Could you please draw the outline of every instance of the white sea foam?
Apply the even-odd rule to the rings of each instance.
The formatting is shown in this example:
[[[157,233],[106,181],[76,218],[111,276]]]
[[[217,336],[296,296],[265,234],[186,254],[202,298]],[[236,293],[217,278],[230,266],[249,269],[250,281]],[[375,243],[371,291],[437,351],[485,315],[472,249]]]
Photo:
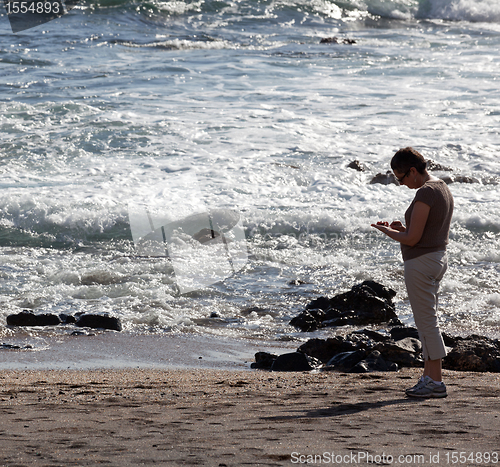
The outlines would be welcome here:
[[[497,23],[500,22],[500,4],[495,0],[427,0],[422,3],[421,11],[426,13],[427,17],[458,21],[487,22]]]
[[[172,39],[171,40],[167,40],[144,43],[137,43],[126,41],[119,43],[123,46],[135,48],[163,48],[175,50],[209,49],[235,49],[239,48],[239,45],[232,42],[220,40],[203,41]]]

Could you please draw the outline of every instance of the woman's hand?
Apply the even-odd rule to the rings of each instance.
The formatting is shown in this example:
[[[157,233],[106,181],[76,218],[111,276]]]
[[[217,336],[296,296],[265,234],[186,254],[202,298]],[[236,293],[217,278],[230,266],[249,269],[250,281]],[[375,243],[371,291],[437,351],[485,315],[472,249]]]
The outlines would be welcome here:
[[[404,225],[399,221],[393,221],[390,225],[391,228],[400,232],[405,232],[406,229]]]
[[[405,228],[400,221],[394,221],[389,225],[387,222],[381,221],[371,225],[391,238],[405,245],[412,246],[416,245],[420,240],[423,234],[424,228],[426,224],[430,210],[430,206],[420,201],[417,201],[414,206],[412,212],[409,230]]]
[[[389,223],[385,221],[380,221],[375,224],[371,224],[372,227],[374,227],[382,232],[387,233],[387,232],[389,228]]]
[[[407,231],[403,224],[399,221],[393,221],[390,225],[388,222],[384,221],[380,221],[376,223],[378,224],[371,224],[371,226],[376,228],[384,233],[386,233],[391,230],[397,231],[399,232],[403,232]]]

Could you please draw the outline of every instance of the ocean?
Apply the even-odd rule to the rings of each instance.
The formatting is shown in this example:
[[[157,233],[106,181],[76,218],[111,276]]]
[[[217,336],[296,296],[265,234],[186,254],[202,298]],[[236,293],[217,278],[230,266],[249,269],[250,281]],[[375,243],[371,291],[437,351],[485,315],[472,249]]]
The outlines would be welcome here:
[[[404,324],[414,324],[405,290],[400,246],[369,226],[375,221],[401,219],[415,192],[403,186],[369,183],[376,174],[387,172],[392,154],[401,147],[412,146],[443,169],[432,172],[437,177],[450,177],[455,206],[448,249],[450,266],[441,284],[440,321],[443,330],[455,335],[481,334],[500,338],[500,161],[500,4],[495,0],[304,0],[150,1],[107,0],[80,2],[64,16],[13,34],[5,8],[0,21],[0,320],[26,309],[39,313],[106,313],[120,318],[127,336],[174,336],[299,344],[308,338],[334,335],[338,328],[302,333],[288,324],[313,298],[338,294],[369,278],[396,290],[396,310]],[[1,325],[0,341],[54,348],[74,327],[18,329]],[[365,166],[364,172],[347,167],[355,159]]]

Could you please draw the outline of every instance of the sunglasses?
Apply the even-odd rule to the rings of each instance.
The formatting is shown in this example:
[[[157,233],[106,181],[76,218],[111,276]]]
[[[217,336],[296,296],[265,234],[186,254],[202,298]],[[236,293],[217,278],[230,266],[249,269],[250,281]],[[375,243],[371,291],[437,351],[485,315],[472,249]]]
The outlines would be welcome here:
[[[410,172],[411,171],[411,167],[403,176],[404,177],[398,178],[396,178],[399,184],[402,184],[403,182],[403,181]]]

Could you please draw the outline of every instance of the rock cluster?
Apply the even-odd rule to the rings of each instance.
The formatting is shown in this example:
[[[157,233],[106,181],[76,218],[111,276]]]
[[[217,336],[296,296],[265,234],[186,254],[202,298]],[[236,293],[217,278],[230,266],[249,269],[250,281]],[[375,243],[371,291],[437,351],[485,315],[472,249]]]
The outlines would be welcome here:
[[[326,339],[312,338],[298,348],[296,352],[277,356],[269,353],[261,352],[256,354],[256,362],[251,365],[252,368],[263,369],[268,369],[272,371],[308,371],[314,369],[325,371],[335,370],[345,372],[396,371],[402,367],[416,367],[423,366],[420,341],[414,336],[418,335],[415,328],[394,327],[389,334],[365,329],[351,333],[345,336],[338,336]],[[289,362],[300,361],[295,354],[303,354],[310,367],[302,370],[294,369],[289,365],[286,370],[282,370],[278,363],[286,357]]]
[[[402,326],[395,313],[392,300],[396,294],[393,290],[373,281],[366,281],[353,287],[350,291],[337,295],[332,298],[321,297],[310,302],[302,313],[289,322],[302,331],[311,331],[328,326],[357,325],[374,325],[387,324],[387,330],[379,331],[365,329],[325,339],[313,338],[304,343],[294,352],[278,356],[265,352],[257,352],[252,368],[276,371],[309,371],[317,368],[323,371],[361,372],[380,371],[395,371],[403,367],[423,367],[422,347],[416,328]],[[443,333],[443,340],[448,349],[448,355],[443,360],[443,368],[457,371],[500,372],[500,341],[481,336],[455,337]]]
[[[33,346],[31,344],[23,345],[13,344],[4,343],[0,344],[0,349],[3,350],[29,350],[33,349]]]
[[[338,336],[326,339],[311,339],[300,347],[298,351],[316,358],[323,363],[323,370],[334,370],[346,372],[395,371],[402,367],[418,367],[423,366],[420,341],[414,336],[418,335],[415,328],[394,327],[391,333],[385,334],[381,332],[366,330],[357,331],[344,336]]]
[[[366,281],[353,287],[350,291],[337,295],[332,298],[322,297],[314,300],[307,305],[305,310],[296,317],[289,323],[302,331],[313,331],[319,328],[330,326],[359,325],[389,323],[393,325],[400,325],[401,323],[397,317],[392,299],[396,295],[395,291],[373,281]]]
[[[455,183],[481,183],[485,185],[498,185],[500,182],[500,178],[496,176],[485,177],[481,179],[471,176],[456,174],[452,174],[450,175],[442,175],[440,178],[448,184]],[[399,185],[392,171],[389,170],[385,173],[378,173],[372,177],[369,184],[382,184],[386,185],[393,184]],[[427,171],[449,172],[453,172],[453,168],[435,162],[431,160],[427,160]],[[366,171],[368,167],[358,160],[354,160],[347,165],[347,167],[358,171]]]
[[[79,327],[86,327],[98,329],[105,329],[119,331],[123,330],[119,318],[106,315],[88,314],[80,314],[75,316],[62,314],[61,315],[49,314],[36,314],[29,310],[24,310],[17,314],[12,314],[7,317],[7,325],[12,326],[51,326],[65,324],[73,324]]]
[[[416,328],[397,326],[386,333],[364,329],[346,335],[324,339],[312,338],[298,348],[296,352],[284,354],[279,356],[264,352],[256,354],[256,361],[250,367],[257,369],[265,369],[273,371],[309,371],[317,368],[323,371],[339,371],[349,373],[364,373],[374,371],[396,371],[403,367],[423,367],[422,350]],[[448,354],[443,360],[443,368],[457,371],[500,372],[500,341],[481,336],[473,335],[466,337],[452,337],[444,334],[443,338],[449,350]],[[286,367],[281,366],[282,362],[287,362]],[[301,358],[296,354],[304,354]]]

